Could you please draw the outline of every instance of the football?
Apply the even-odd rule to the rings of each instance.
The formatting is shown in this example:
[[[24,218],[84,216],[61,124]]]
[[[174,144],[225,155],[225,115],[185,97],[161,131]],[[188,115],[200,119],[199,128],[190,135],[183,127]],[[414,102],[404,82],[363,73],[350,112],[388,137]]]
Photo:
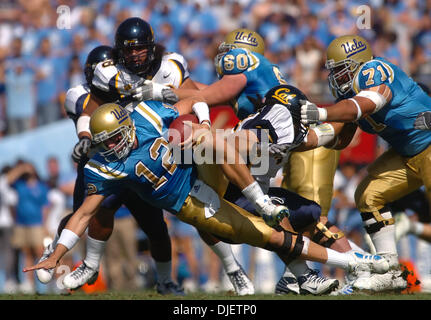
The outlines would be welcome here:
[[[178,117],[170,124],[168,137],[169,143],[173,145],[177,145],[189,138],[192,133],[192,127],[185,125],[185,122],[199,123],[198,118],[193,114],[186,114]]]

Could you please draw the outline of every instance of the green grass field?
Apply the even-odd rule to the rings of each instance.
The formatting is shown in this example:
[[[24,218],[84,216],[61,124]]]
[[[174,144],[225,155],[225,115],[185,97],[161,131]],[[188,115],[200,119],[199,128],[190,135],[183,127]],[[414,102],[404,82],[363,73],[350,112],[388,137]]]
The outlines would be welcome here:
[[[159,294],[154,290],[147,290],[135,292],[108,292],[87,294],[81,291],[77,291],[67,295],[41,294],[30,294],[32,295],[18,294],[10,295],[4,294],[0,294],[0,300],[179,300],[198,300],[202,301],[207,300],[230,300],[234,301],[247,300],[247,301],[254,300],[431,300],[431,293],[396,294],[392,293],[374,293],[370,294],[362,293],[357,293],[346,296],[330,296],[326,295],[322,296],[302,295],[301,296],[291,295],[258,294],[250,296],[245,296],[241,297],[229,292],[221,294],[191,293],[183,297],[171,296],[163,296]]]

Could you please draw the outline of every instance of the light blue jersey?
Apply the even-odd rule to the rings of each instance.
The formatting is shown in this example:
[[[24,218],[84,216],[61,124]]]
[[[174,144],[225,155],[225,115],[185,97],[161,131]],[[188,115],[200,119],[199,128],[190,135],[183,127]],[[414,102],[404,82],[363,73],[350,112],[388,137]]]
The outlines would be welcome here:
[[[247,97],[250,96],[255,99],[257,94],[259,94],[263,97],[269,89],[270,89],[281,84],[287,84],[278,66],[275,65],[270,62],[262,55],[258,53],[255,53],[243,48],[237,48],[226,52],[220,60],[217,69],[219,76],[243,73],[247,78],[247,84],[237,98],[234,107],[238,117],[241,120],[254,113],[257,111],[252,103]]]
[[[421,130],[414,129],[413,125],[418,114],[424,111],[431,111],[431,98],[409,77],[398,67],[382,58],[376,58],[363,64],[357,73],[353,82],[353,88],[356,93],[364,89],[384,84],[388,86],[392,93],[392,99],[380,110],[358,121],[360,128],[368,133],[377,134],[390,144],[389,145],[401,155],[410,157],[419,153],[428,147],[431,142],[431,131]]]
[[[156,207],[176,212],[180,210],[196,179],[196,172],[193,165],[178,165],[173,162],[167,140],[168,129],[171,122],[178,117],[178,111],[172,106],[156,101],[146,101],[138,104],[130,115],[136,127],[136,137],[138,141],[138,147],[132,150],[125,159],[109,162],[98,153],[88,161],[84,169],[88,194],[101,194],[106,196],[117,192],[125,188],[133,190],[145,201]]]

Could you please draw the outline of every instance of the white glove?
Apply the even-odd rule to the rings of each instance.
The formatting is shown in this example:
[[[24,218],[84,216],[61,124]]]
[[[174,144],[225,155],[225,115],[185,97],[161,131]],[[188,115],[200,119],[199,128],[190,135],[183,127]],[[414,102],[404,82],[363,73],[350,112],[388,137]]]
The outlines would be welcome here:
[[[415,120],[414,124],[414,128],[418,130],[430,130],[431,128],[431,111],[427,111],[425,112],[421,112],[417,117]]]
[[[91,139],[85,136],[84,137],[79,140],[79,141],[74,147],[72,154],[72,159],[77,163],[79,163],[83,156],[86,156],[91,146]]]
[[[268,195],[266,195],[256,200],[256,208],[258,212],[262,217],[267,224],[272,227],[276,227],[284,217],[289,217],[289,211],[287,207],[279,205],[279,206],[274,205]]]
[[[167,90],[171,91],[170,88],[164,85],[153,82],[150,80],[145,80],[141,85],[130,91],[132,98],[137,101],[151,100],[164,101],[163,98],[164,96],[162,91]]]
[[[324,108],[318,108],[317,105],[307,100],[300,100],[301,106],[301,122],[305,124],[309,124],[316,123],[321,121],[325,121],[327,118],[327,110]]]
[[[283,159],[289,154],[290,148],[293,145],[289,143],[279,144],[270,143],[269,146],[269,153],[273,158],[277,160],[281,160]]]

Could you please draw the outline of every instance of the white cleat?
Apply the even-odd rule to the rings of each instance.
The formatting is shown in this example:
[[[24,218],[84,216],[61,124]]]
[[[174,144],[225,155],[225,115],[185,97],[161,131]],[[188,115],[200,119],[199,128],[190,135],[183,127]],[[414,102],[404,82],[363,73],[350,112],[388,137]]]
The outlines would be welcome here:
[[[394,218],[395,220],[395,239],[397,242],[403,237],[409,233],[411,229],[411,222],[407,215],[403,212],[402,213],[396,214]]]
[[[404,278],[402,272],[399,270],[391,270],[384,274],[373,274],[368,277],[359,277],[353,284],[353,288],[360,290],[366,290],[376,292],[391,290],[395,290],[399,291],[404,290],[407,286],[407,282]]]
[[[238,270],[233,272],[227,273],[227,275],[231,282],[234,288],[237,295],[241,296],[248,295],[252,295],[255,293],[254,286],[250,279],[249,279],[247,275],[242,268],[241,266]]]
[[[98,274],[98,270],[93,269],[86,265],[84,261],[83,263],[73,271],[64,277],[63,284],[67,289],[74,290],[79,288],[85,284],[89,284],[89,285],[93,284],[97,280]]]
[[[45,284],[51,281],[54,275],[55,268],[51,269],[39,269],[35,271],[36,275],[38,279],[41,283]],[[41,258],[38,260],[38,264],[39,263],[45,260],[53,253],[54,249],[51,243],[45,249],[43,253]]]
[[[284,218],[289,216],[289,211],[287,207],[280,205],[276,205],[272,202],[271,198],[267,195],[266,195],[256,200],[256,208],[258,212],[262,217],[267,224],[272,227],[276,227]]]
[[[300,294],[309,294],[318,295],[329,294],[338,287],[339,283],[338,279],[331,279],[318,275],[318,271],[310,269],[303,275],[298,277],[298,282],[300,289]]]
[[[352,255],[353,259],[349,264],[349,272],[350,272],[356,275],[364,274],[372,272],[383,274],[389,270],[389,264],[387,260],[380,255],[376,255],[362,254],[358,252],[353,252]]]

